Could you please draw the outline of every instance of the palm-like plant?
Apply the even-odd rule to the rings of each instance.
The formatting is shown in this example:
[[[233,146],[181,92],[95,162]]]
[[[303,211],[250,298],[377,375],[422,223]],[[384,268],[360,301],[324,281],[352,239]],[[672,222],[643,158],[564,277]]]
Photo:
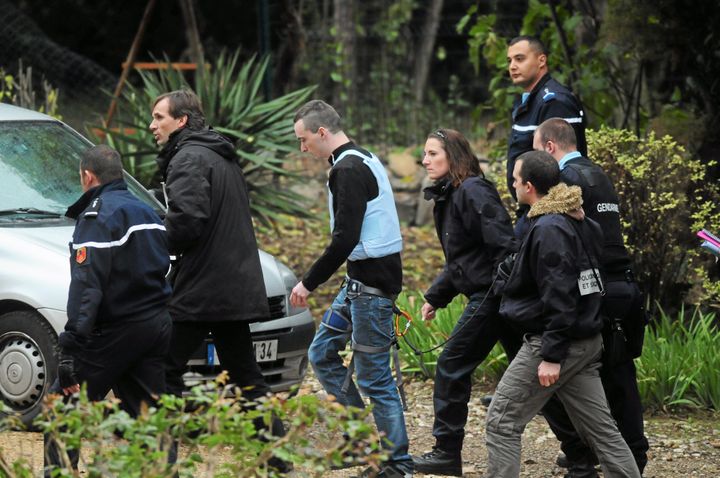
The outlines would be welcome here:
[[[283,168],[282,164],[296,147],[295,139],[292,133],[292,118],[294,113],[309,97],[315,87],[305,87],[269,101],[264,100],[261,90],[264,74],[268,66],[268,58],[258,60],[254,57],[243,64],[239,64],[239,51],[233,54],[221,53],[212,67],[197,78],[196,89],[192,87],[182,72],[171,68],[154,72],[140,72],[142,87],[127,84],[119,104],[119,129],[103,129],[109,143],[123,154],[126,169],[143,183],[148,185],[156,171],[154,141],[148,129],[153,101],[160,94],[182,88],[190,88],[196,92],[203,106],[207,122],[215,129],[233,139],[249,186],[251,203],[254,215],[263,222],[268,222],[281,213],[305,216],[307,210],[301,196],[280,185],[297,179],[296,175]]]

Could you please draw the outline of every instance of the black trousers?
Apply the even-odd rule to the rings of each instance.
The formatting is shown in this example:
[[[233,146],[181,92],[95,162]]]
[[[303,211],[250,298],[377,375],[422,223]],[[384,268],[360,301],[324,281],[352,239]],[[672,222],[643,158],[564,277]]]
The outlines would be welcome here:
[[[600,374],[607,400],[613,417],[616,421],[618,428],[629,447],[642,474],[647,462],[648,441],[644,434],[643,413],[637,382],[635,365],[630,356],[627,360],[613,366],[604,362]],[[554,433],[561,442],[561,448],[571,462],[594,461],[594,456],[592,451],[576,432],[559,399],[554,396],[543,409],[543,413]],[[606,283],[606,295],[603,301],[603,314],[608,317],[623,318],[625,322],[644,321],[643,300],[642,295],[635,282],[621,281],[615,281]],[[637,330],[644,329],[640,326]]]
[[[212,332],[215,347],[223,369],[228,371],[232,382],[243,389],[243,395],[250,400],[266,395],[270,390],[256,361],[248,322],[243,321],[207,322],[177,322],[173,324],[171,344],[166,364],[168,392],[180,396],[185,388],[182,376],[187,368],[187,362],[191,356],[201,345],[209,332]]]
[[[445,346],[437,362],[433,396],[435,414],[433,434],[436,439],[436,447],[451,453],[460,453],[463,445],[464,431],[468,414],[468,404],[471,394],[473,372],[485,359],[499,340],[508,354],[514,356],[521,343],[521,338],[515,333],[499,318],[498,313],[500,299],[491,295],[481,304],[486,292],[479,292],[471,296],[465,309],[453,330],[453,334],[462,327],[461,331]]]
[[[264,378],[255,357],[249,325],[246,321],[190,322],[176,322],[173,326],[170,350],[166,360],[166,376],[168,392],[180,396],[185,388],[182,376],[186,370],[187,361],[203,342],[209,332],[212,332],[214,344],[223,369],[228,371],[231,381],[242,389],[243,397],[251,401],[265,395],[271,391]],[[273,436],[280,437],[285,435],[283,423],[279,418],[273,417],[269,430]],[[174,446],[169,455],[169,462],[174,463],[177,457],[177,450]],[[262,419],[257,419],[254,426],[259,430],[267,428]]]
[[[120,402],[120,407],[133,417],[138,415],[143,402],[153,405],[157,396],[166,392],[166,387],[164,363],[169,349],[172,324],[169,314],[165,311],[154,318],[137,322],[127,322],[105,325],[92,333],[81,355],[75,358],[76,375],[80,383],[86,385],[88,398],[93,401],[103,400],[111,388]],[[48,465],[63,466],[55,441],[48,435],[44,435],[46,475]],[[78,466],[79,450],[68,450],[68,456],[74,468]],[[57,379],[50,388],[50,393],[63,394],[62,390]],[[70,396],[65,400],[73,400]]]

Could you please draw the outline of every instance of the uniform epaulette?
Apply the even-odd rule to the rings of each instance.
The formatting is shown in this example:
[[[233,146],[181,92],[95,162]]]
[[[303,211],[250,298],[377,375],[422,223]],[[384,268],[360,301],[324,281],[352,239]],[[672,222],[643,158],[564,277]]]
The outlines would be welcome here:
[[[544,102],[547,102],[552,100],[555,99],[556,95],[555,93],[551,91],[547,88],[545,88],[544,91],[542,98]]]
[[[102,204],[102,200],[100,197],[96,197],[90,204],[86,209],[83,215],[85,217],[97,217]]]

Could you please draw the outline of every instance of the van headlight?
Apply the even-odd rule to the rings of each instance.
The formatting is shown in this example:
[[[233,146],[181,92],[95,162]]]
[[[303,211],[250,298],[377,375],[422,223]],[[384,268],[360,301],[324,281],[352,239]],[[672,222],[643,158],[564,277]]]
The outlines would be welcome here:
[[[287,312],[286,316],[293,316],[299,314],[305,310],[307,310],[303,307],[295,307],[290,304],[290,295],[293,289],[298,282],[297,276],[285,265],[276,259],[275,260],[279,272],[286,290],[286,310]]]

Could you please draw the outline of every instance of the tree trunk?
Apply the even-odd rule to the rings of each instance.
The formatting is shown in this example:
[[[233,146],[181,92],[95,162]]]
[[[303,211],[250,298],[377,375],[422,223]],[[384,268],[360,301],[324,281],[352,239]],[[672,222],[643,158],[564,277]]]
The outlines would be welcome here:
[[[194,0],[179,0],[185,25],[185,29],[188,46],[192,60],[197,66],[195,73],[195,86],[196,90],[202,88],[202,80],[204,72],[204,53],[200,37],[195,11]]]
[[[421,106],[423,100],[433,56],[433,53],[443,5],[443,0],[431,0],[431,4],[427,12],[422,32],[421,41],[415,60],[414,71],[414,89],[413,93],[417,106]]]
[[[336,84],[333,101],[335,106],[344,104],[342,109],[347,117],[348,111],[354,109],[356,96],[354,92],[357,87],[356,60],[356,40],[354,16],[356,8],[356,0],[334,0],[334,24],[336,31],[336,39],[340,46],[340,55],[341,61],[336,65],[337,71],[341,76],[341,81]]]

